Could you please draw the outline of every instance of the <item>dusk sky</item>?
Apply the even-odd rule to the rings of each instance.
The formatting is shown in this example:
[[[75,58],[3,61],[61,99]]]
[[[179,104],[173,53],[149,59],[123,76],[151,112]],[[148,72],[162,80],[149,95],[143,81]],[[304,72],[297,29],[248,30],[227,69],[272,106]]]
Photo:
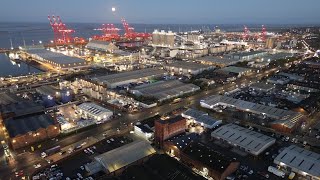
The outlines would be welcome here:
[[[47,14],[54,14],[62,16],[65,22],[91,22],[95,23],[106,22],[119,22],[120,17],[125,17],[129,22],[136,23],[158,24],[163,23],[196,24],[206,23],[211,24],[266,23],[264,24],[308,24],[313,23],[320,24],[320,15],[319,10],[320,4],[320,0],[49,0],[1,0],[0,13],[0,21],[5,22],[47,22]],[[116,13],[112,13],[111,9],[114,5],[117,9]]]

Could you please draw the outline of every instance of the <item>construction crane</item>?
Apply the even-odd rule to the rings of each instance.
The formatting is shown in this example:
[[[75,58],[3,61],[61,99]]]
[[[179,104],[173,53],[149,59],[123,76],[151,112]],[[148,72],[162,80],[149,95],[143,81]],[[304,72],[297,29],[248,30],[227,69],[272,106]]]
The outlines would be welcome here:
[[[72,35],[75,31],[72,29],[68,29],[64,23],[62,21],[60,17],[61,16],[56,16],[52,15],[51,17],[49,14],[48,19],[49,21],[54,33],[54,43],[57,44],[68,44],[72,42],[73,40]]]
[[[133,27],[129,26],[129,25],[123,17],[121,20],[121,21],[125,32],[123,37],[128,40],[143,39],[144,39],[144,40],[149,38],[150,36],[151,38],[151,34],[147,33],[139,33],[135,32]]]

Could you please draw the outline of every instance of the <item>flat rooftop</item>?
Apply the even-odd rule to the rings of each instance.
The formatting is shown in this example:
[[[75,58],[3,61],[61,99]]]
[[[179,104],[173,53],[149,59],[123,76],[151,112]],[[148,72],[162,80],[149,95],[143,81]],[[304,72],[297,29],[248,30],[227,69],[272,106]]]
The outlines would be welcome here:
[[[80,58],[67,56],[63,54],[54,52],[44,49],[29,49],[31,50],[26,50],[27,53],[36,55],[42,58],[53,62],[59,64],[71,64],[84,63],[85,61],[85,60]]]
[[[173,137],[165,141],[170,142],[174,143],[172,144],[174,145],[181,150],[188,146],[191,142],[198,140],[201,137],[197,134],[195,133],[192,133],[188,134],[181,134]]]
[[[191,158],[191,159],[196,160],[217,171],[221,173],[225,171],[228,167],[232,161],[232,159],[219,152],[216,151],[204,144],[199,142],[191,142],[185,149],[184,147],[183,153],[184,153]]]
[[[269,90],[275,88],[275,85],[270,83],[265,83],[259,82],[261,83],[255,83],[250,85],[250,87],[256,89]]]
[[[236,144],[240,146],[250,150],[250,152],[258,152],[265,148],[266,145],[275,143],[276,139],[254,131],[248,129],[234,124],[228,124],[223,126],[222,126],[211,133],[211,136],[216,137],[218,137],[233,144]]]
[[[267,52],[263,51],[258,50],[260,51],[255,51],[243,52],[239,52],[231,54],[233,56],[248,56],[262,53],[266,53]]]
[[[246,68],[233,66],[227,66],[229,67],[225,67],[220,70],[233,73],[239,73],[237,74],[241,73],[245,73],[251,71],[251,70],[250,68]]]
[[[196,174],[191,170],[181,163],[175,159],[170,157],[170,156],[163,154],[156,154],[149,158],[147,162],[143,164],[143,166],[146,172],[152,172],[153,176],[146,178],[149,179],[154,179],[156,180],[157,178],[161,179],[180,180],[202,180],[206,179],[201,176]],[[140,180],[139,178],[132,178],[129,180],[135,179]]]
[[[145,96],[150,96],[154,97],[158,99],[164,99],[172,96],[176,96],[182,93],[186,93],[198,90],[201,88],[193,84],[186,84],[181,82],[177,80],[171,80],[169,81],[160,81],[153,83],[140,86],[134,88],[134,91],[138,91],[141,94]]]
[[[143,78],[146,78],[154,76],[160,76],[166,74],[166,71],[160,69],[148,68],[146,69],[137,70],[133,71],[123,72],[115,74],[97,77],[93,78],[93,80],[104,83],[108,84],[116,83],[133,80],[143,80]]]
[[[265,60],[269,60],[272,61],[285,58],[294,56],[291,54],[293,53],[288,53],[281,52],[273,54],[268,54],[264,55],[261,59]]]
[[[200,63],[187,62],[183,61],[175,61],[175,62],[168,64],[167,64],[164,66],[177,68],[188,69],[193,70],[195,71],[201,69],[206,69],[214,66],[205,65]]]
[[[177,115],[179,116],[176,116],[172,118],[165,120],[160,120],[162,119],[158,120],[156,121],[162,124],[172,124],[178,122],[182,120],[184,120],[186,119],[181,116],[181,115]]]
[[[217,64],[221,64],[225,66],[231,65],[241,61],[242,60],[237,59],[223,58],[215,56],[203,56],[205,57],[201,57],[196,60],[199,61],[204,61],[210,63]]]
[[[298,170],[306,173],[312,176],[319,177],[320,177],[320,154],[318,154],[295,145],[291,145],[283,150],[274,160],[274,163],[279,164],[283,163],[285,165]]]

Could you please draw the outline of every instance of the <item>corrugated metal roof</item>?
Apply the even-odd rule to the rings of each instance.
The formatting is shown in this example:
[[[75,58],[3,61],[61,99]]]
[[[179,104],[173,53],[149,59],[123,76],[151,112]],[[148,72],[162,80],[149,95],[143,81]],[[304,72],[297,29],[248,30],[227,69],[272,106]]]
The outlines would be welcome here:
[[[105,169],[107,172],[111,173],[120,169],[141,159],[148,156],[153,154],[157,151],[146,141],[142,140],[140,141],[135,141],[131,143],[127,144],[123,146],[110,151],[95,157],[95,160],[101,164]]]
[[[312,176],[319,177],[320,177],[320,154],[315,153],[311,151],[301,148],[295,145],[291,145],[283,150],[274,160],[275,164],[283,163],[287,166],[291,167],[292,168],[306,173]]]
[[[42,114],[38,115],[33,115],[25,117],[16,118],[10,119],[5,120],[4,123],[9,133],[10,137],[14,137],[18,135],[22,135],[27,133],[30,132],[36,131],[41,128],[46,128],[50,126],[55,124],[54,120],[50,115],[46,114]]]

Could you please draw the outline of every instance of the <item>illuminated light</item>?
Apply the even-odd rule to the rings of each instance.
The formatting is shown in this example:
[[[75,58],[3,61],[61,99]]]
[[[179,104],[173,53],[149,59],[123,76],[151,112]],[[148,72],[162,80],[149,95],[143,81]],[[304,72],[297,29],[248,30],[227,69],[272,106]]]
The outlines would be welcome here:
[[[15,138],[13,141],[12,139],[12,143],[16,143],[16,142]]]
[[[115,6],[114,8],[113,6],[111,10],[113,11],[111,12],[113,12],[117,11],[116,10]]]

